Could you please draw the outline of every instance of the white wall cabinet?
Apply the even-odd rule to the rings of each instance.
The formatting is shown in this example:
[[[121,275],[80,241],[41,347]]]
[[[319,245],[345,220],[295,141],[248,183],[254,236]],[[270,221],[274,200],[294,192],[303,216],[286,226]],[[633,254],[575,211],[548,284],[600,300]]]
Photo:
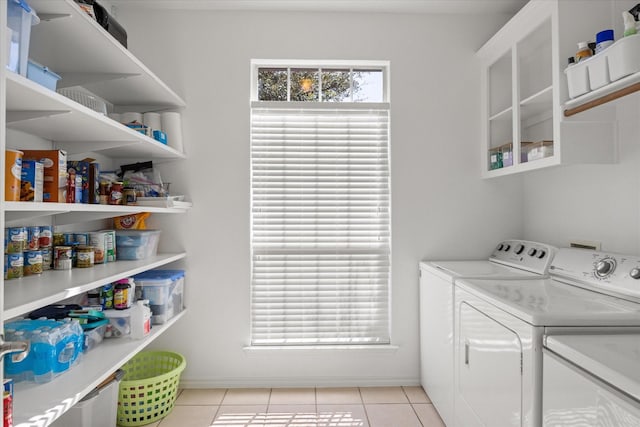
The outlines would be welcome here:
[[[482,176],[488,178],[563,164],[580,163],[610,163],[615,161],[615,131],[613,121],[608,117],[566,118],[563,114],[563,104],[569,99],[565,72],[567,58],[575,54],[578,42],[594,40],[597,32],[603,29],[615,28],[611,1],[546,0],[529,2],[476,53],[481,65],[482,91],[483,95],[481,112],[482,122],[481,147]]]
[[[30,57],[61,75],[60,87],[80,84],[119,108],[135,111],[159,110],[185,107],[185,102],[78,7],[73,0],[29,0],[43,22],[32,29]],[[148,137],[127,128],[105,116],[9,71],[2,65],[0,69],[0,142],[3,157],[5,148],[20,148],[21,141],[9,134],[27,134],[52,148],[66,150],[70,158],[92,152],[114,164],[138,160],[171,161],[184,159],[185,155]],[[170,327],[183,316],[184,312],[165,324],[155,325],[149,338],[139,341],[124,339],[106,340],[96,349],[86,353],[80,363],[47,384],[17,383],[15,389],[13,420],[16,426],[45,426],[50,424],[110,374]],[[48,271],[41,275],[3,282],[0,297],[3,309],[0,315],[1,321],[24,315],[39,307],[71,297],[119,279],[183,259],[187,253],[179,251],[175,253],[162,253],[143,261],[123,261],[68,271]],[[58,225],[78,224],[79,229],[86,223],[127,213],[150,212],[157,214],[183,214],[185,209],[156,207],[92,205],[53,203],[2,202],[0,220],[4,225],[20,225],[35,218]],[[0,29],[6,24],[6,2],[0,13]],[[7,32],[1,32],[3,47]]]

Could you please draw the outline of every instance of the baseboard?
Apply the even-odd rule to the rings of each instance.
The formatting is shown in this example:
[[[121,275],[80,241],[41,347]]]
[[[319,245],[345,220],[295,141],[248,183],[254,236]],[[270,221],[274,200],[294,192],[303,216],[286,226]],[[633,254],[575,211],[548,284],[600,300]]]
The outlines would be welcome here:
[[[307,377],[303,378],[246,378],[224,378],[196,379],[182,378],[180,382],[180,388],[194,389],[217,388],[290,388],[325,387],[367,387],[390,386],[416,386],[420,385],[420,378],[379,378],[373,377],[369,378],[355,377],[351,378],[347,377],[333,378],[322,377],[322,378]]]

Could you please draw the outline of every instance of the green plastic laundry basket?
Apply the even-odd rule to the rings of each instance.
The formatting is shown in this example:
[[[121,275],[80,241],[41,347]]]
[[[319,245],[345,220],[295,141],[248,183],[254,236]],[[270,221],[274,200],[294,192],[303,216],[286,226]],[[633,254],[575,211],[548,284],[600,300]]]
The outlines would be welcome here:
[[[121,368],[125,371],[125,375],[119,385],[117,421],[119,426],[139,426],[151,423],[167,416],[173,408],[176,399],[180,375],[187,365],[184,357],[178,353],[163,351],[148,351],[139,353]]]

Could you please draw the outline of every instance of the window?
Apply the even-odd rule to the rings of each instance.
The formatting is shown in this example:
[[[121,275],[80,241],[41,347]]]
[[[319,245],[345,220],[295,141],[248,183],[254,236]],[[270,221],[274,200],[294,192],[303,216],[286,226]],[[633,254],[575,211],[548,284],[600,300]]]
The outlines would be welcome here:
[[[254,92],[251,113],[251,248],[252,252],[251,337],[252,345],[389,344],[390,211],[389,154],[389,106],[385,82],[388,64],[359,64],[355,67],[333,62],[325,67],[313,67],[305,63],[285,65],[271,63],[253,63]]]

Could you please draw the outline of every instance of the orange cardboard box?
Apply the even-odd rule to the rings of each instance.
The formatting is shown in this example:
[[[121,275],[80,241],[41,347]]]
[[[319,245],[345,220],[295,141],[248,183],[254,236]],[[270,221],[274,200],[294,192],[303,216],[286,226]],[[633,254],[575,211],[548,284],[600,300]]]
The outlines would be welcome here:
[[[43,198],[44,202],[66,203],[67,173],[67,153],[63,150],[20,150],[24,152],[23,159],[41,161],[44,165],[44,185]]]

